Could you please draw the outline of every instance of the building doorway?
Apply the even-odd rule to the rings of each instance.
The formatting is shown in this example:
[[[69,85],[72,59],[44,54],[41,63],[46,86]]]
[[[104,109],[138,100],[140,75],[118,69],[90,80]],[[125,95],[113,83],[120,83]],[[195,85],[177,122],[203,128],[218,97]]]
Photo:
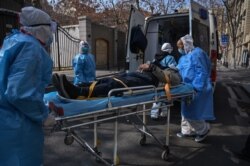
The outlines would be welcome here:
[[[95,59],[96,57],[96,68],[99,69],[109,69],[108,58],[108,42],[106,40],[102,39],[97,39],[96,42]]]

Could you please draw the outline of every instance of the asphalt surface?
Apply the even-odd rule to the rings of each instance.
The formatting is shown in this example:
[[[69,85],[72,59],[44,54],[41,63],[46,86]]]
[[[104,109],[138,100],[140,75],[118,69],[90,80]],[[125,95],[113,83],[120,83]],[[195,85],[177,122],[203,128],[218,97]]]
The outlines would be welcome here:
[[[155,141],[147,136],[146,145],[140,146],[141,134],[124,118],[119,119],[118,149],[118,153],[120,161],[120,165],[141,166],[165,166],[170,165],[201,166],[219,166],[223,165],[232,166],[236,165],[245,166],[250,165],[250,163],[239,159],[233,155],[232,151],[240,151],[244,146],[245,141],[250,131],[249,125],[250,119],[250,70],[239,69],[235,71],[227,69],[222,66],[218,68],[218,80],[214,95],[214,104],[216,120],[211,122],[211,130],[207,138],[201,143],[197,143],[191,138],[187,139],[179,138],[175,135],[180,129],[180,105],[176,101],[171,109],[170,126],[170,143],[169,147],[170,151],[169,160],[165,161],[160,158],[163,151]],[[45,134],[44,166],[103,166],[104,164],[97,162],[95,158],[85,151],[81,147],[75,140],[72,145],[64,145],[65,132],[50,132],[50,128],[44,128]],[[114,124],[111,120],[98,125],[98,136],[101,141],[98,149],[102,154],[103,158],[110,162],[112,161],[113,153],[113,140]],[[158,139],[164,142],[166,138],[165,136],[166,124],[166,117],[156,121],[151,120],[147,115],[149,125],[148,126]],[[75,131],[93,147],[93,125],[79,128]],[[137,121],[134,117],[130,117],[131,120]]]

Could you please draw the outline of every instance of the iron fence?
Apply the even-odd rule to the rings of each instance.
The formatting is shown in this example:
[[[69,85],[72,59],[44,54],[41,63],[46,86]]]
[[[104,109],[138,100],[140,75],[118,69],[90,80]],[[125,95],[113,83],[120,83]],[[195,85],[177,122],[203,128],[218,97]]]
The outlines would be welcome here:
[[[58,25],[57,31],[54,36],[54,40],[51,46],[50,51],[51,57],[54,63],[53,67],[55,71],[56,70],[64,70],[71,69],[72,67],[72,60],[74,56],[78,53],[79,53],[79,47],[80,39],[78,39],[70,35],[66,30],[59,26]]]
[[[6,35],[7,35],[12,31],[10,30],[14,29],[18,28],[18,16],[17,12],[14,11],[1,8],[0,9],[0,48],[1,46],[3,41]]]

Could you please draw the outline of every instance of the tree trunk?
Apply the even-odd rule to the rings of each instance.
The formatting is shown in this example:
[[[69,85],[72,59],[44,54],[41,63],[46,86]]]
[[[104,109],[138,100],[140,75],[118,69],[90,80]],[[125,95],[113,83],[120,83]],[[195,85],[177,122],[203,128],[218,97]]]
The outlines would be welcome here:
[[[233,68],[234,69],[236,69],[236,57],[235,59],[236,55],[235,57],[236,51],[236,41],[234,38],[233,43],[233,48],[232,52],[233,50],[232,54]]]
[[[140,11],[141,10],[140,7],[139,0],[136,0],[136,5],[138,10]]]

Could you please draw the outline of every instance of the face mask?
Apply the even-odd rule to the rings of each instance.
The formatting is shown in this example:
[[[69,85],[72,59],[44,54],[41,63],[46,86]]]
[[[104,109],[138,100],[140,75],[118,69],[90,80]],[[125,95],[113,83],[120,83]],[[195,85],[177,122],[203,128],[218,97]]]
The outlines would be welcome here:
[[[179,48],[178,51],[181,55],[185,55],[186,54],[184,50],[185,49]]]
[[[89,50],[90,49],[86,47],[82,47],[82,52],[83,54],[87,54]]]

